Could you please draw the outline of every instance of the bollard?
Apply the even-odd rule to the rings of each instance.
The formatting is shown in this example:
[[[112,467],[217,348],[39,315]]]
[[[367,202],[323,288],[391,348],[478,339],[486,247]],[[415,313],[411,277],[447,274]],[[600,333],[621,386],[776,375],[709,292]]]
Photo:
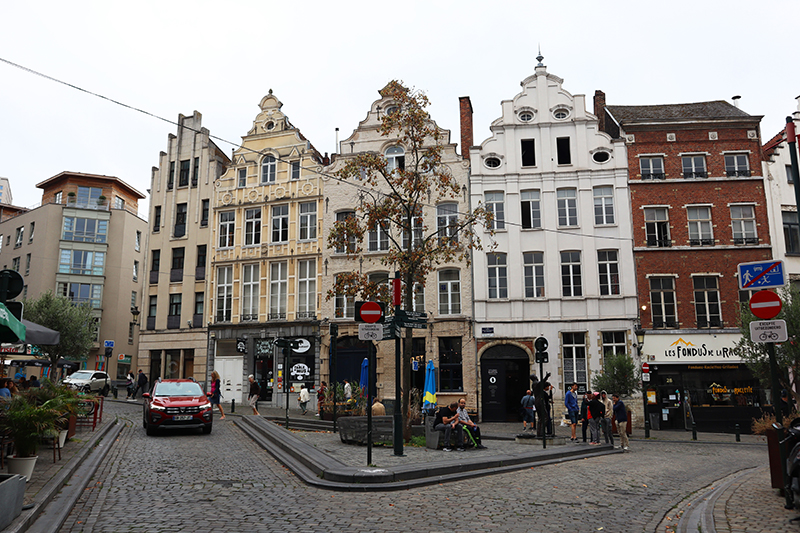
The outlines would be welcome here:
[[[117,399],[118,397],[118,389],[116,386],[112,386],[112,388],[111,388],[114,399]]]
[[[693,441],[697,441],[697,434],[696,423],[694,422],[692,422],[692,439]]]
[[[235,399],[232,399],[231,404],[231,413],[235,413]]]
[[[738,423],[736,424],[735,425],[735,441],[737,442],[741,442],[740,433],[740,427]]]
[[[542,441],[543,445],[543,449],[546,449],[546,443],[547,435],[545,434],[543,434]]]

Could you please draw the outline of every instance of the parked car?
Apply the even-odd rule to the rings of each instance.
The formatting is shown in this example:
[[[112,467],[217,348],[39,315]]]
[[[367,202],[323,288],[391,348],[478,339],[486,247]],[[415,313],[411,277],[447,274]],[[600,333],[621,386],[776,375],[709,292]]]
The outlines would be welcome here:
[[[142,395],[144,400],[143,409],[143,425],[148,435],[154,435],[158,429],[202,428],[204,434],[211,433],[213,420],[212,407],[208,397],[210,393],[204,393],[199,384],[190,379],[166,379],[155,382],[151,391]]]
[[[111,386],[110,378],[106,372],[90,370],[80,370],[71,374],[63,380],[64,384],[80,391],[98,393],[107,396]]]

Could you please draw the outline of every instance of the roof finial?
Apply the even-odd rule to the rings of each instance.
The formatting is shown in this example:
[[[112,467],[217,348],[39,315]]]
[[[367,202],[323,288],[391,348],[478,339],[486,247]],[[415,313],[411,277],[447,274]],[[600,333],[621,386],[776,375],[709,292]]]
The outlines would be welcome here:
[[[270,87],[269,92],[268,94],[271,95],[273,94],[273,91]]]
[[[537,65],[537,67],[542,67],[544,66],[542,62],[543,58],[543,57],[541,53],[541,47],[539,43],[539,52],[537,57],[536,58],[539,62]]]

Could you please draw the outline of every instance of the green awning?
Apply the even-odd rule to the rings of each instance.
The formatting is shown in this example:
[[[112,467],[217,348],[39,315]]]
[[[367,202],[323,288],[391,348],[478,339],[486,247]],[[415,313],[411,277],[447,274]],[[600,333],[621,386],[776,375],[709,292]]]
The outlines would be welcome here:
[[[26,326],[24,325],[15,317],[12,314],[4,304],[0,302],[0,342],[11,343],[24,342],[26,338]]]

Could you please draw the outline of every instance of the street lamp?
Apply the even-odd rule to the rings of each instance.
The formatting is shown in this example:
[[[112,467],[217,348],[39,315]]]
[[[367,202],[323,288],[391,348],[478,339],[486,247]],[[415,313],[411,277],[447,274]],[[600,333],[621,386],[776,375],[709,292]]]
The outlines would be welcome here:
[[[644,377],[644,373],[642,373],[642,386],[643,408],[643,413],[645,434],[645,438],[650,438],[650,424],[647,409],[647,389]],[[643,347],[645,335],[645,331],[641,326],[641,322],[637,322],[635,333],[637,339],[637,343],[636,345],[640,361],[640,365],[643,361]]]
[[[130,310],[132,317],[132,322],[134,325],[138,325],[138,321],[140,313],[139,309],[138,311],[138,306],[132,306]]]

